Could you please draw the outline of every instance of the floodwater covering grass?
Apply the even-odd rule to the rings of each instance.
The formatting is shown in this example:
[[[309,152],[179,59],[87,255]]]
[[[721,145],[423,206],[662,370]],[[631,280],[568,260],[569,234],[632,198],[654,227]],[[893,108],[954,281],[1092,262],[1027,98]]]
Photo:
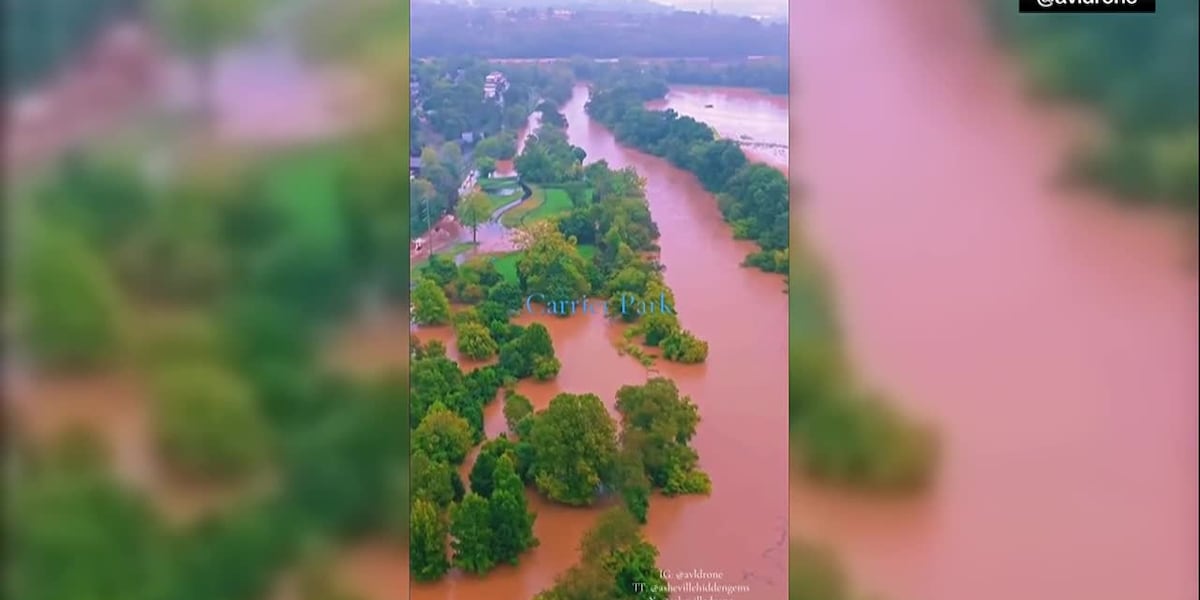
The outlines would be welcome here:
[[[433,252],[438,255],[446,255],[454,257],[473,248],[475,244],[471,242],[462,242]],[[429,255],[423,255],[411,263],[410,268],[410,272],[414,272],[420,267],[424,266],[429,260]]]

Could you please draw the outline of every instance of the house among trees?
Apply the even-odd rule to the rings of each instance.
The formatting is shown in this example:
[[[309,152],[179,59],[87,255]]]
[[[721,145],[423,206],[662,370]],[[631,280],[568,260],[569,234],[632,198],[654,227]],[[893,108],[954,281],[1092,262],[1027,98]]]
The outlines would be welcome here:
[[[410,176],[415,177],[420,175],[421,167],[421,156],[410,156]]]
[[[504,75],[498,71],[494,71],[485,77],[484,92],[484,97],[488,99],[501,98],[503,93],[508,87],[508,83]]]

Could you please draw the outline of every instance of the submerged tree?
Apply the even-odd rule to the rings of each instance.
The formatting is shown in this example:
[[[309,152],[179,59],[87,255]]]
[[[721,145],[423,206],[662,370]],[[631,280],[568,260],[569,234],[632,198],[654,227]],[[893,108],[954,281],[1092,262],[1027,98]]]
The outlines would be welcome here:
[[[666,581],[656,563],[658,552],[654,546],[642,538],[636,519],[621,507],[607,510],[586,534],[581,544],[581,562],[556,580],[554,587],[536,596],[535,600],[589,600],[595,598],[664,600],[669,597]]]
[[[413,433],[412,442],[414,450],[425,453],[431,460],[457,465],[463,461],[469,449],[473,445],[474,439],[470,424],[466,420],[449,410],[443,404],[435,403],[429,410]]]
[[[495,564],[493,553],[494,534],[491,527],[488,500],[472,492],[467,494],[461,503],[451,508],[451,524],[450,531],[454,539],[451,545],[454,551],[454,564],[468,573],[483,574],[490,570]]]
[[[513,459],[505,454],[498,459],[494,472],[493,493],[489,501],[492,530],[494,534],[493,557],[496,562],[505,562],[516,564],[521,553],[537,544],[537,540],[533,533],[534,514],[528,508],[523,485],[516,472]]]
[[[531,470],[537,488],[553,500],[572,505],[588,505],[595,501],[602,484],[611,482],[612,469],[617,453],[615,425],[600,399],[593,394],[574,395],[563,393],[552,399],[548,408],[537,414],[530,432],[528,442],[532,445],[535,455]]]
[[[436,325],[448,323],[450,319],[450,308],[449,301],[442,289],[432,279],[422,278],[412,292],[412,300],[414,311],[414,317],[417,323],[424,325]]]
[[[419,581],[431,581],[440,578],[450,567],[446,554],[447,528],[435,506],[427,500],[418,498],[413,501],[410,531],[410,566],[413,577]]]

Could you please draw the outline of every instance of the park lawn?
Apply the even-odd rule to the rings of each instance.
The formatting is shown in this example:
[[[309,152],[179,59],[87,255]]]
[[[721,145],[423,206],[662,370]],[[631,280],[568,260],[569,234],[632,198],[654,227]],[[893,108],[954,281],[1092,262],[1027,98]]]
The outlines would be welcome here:
[[[526,222],[531,222],[549,218],[556,215],[569,212],[573,209],[573,204],[566,190],[555,188],[544,189],[544,199],[542,203],[529,212],[525,219]]]
[[[519,188],[518,177],[511,177],[497,178],[493,177],[491,178],[485,178],[478,181],[480,188],[489,193],[507,188]]]
[[[490,210],[493,212],[504,206],[520,199],[522,192],[521,188],[517,187],[513,187],[511,193],[504,195],[497,193],[501,190],[494,192],[485,192],[490,202]]]
[[[500,220],[503,225],[510,228],[519,226],[524,220],[524,215],[531,211],[541,204],[544,200],[544,190],[538,186],[531,186],[532,194],[530,197],[517,206],[505,213]]]
[[[501,221],[505,226],[514,227],[527,223],[545,219],[568,212],[574,207],[566,190],[555,188],[544,188],[532,186],[533,194],[528,200],[503,215]]]
[[[519,285],[519,280],[517,272],[517,264],[521,257],[522,252],[515,252],[502,255],[495,259],[494,264],[498,272],[506,281],[515,285]],[[590,262],[596,254],[597,248],[592,245],[581,245],[577,248],[581,256]]]

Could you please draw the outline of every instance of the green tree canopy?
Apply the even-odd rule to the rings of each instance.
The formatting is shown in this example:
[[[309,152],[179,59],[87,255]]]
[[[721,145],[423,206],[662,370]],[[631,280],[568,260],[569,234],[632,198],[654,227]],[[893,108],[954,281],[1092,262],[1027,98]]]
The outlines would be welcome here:
[[[611,482],[612,470],[617,454],[615,425],[598,396],[591,394],[576,395],[563,393],[552,399],[547,409],[538,413],[527,439],[535,451],[532,473],[537,488],[552,500],[573,505],[589,505],[597,498],[602,484]]]
[[[440,403],[435,403],[429,410],[413,433],[412,442],[414,450],[425,453],[431,460],[450,463],[454,465],[461,464],[474,441],[470,424],[463,418],[453,413]]]
[[[533,533],[533,527],[535,516],[528,508],[523,485],[516,472],[513,458],[508,455],[501,455],[497,461],[494,471],[493,493],[489,501],[492,531],[494,535],[493,552],[494,559],[498,562],[517,563],[520,554],[538,543]]]
[[[445,293],[432,279],[422,278],[417,284],[412,293],[412,302],[414,310],[414,318],[417,323],[424,325],[436,325],[449,323],[450,317],[450,305]]]
[[[450,532],[453,537],[451,544],[454,552],[453,560],[455,565],[469,573],[482,574],[490,570],[496,562],[493,556],[494,533],[491,527],[488,500],[472,492],[466,495],[461,503],[451,508],[451,519]]]
[[[413,577],[419,581],[433,581],[443,576],[449,570],[449,563],[446,554],[447,527],[434,504],[422,498],[417,498],[413,500],[410,530],[410,569]]]
[[[480,191],[476,190],[469,193],[461,200],[457,209],[458,218],[464,225],[472,229],[472,241],[477,243],[477,231],[479,226],[487,222],[491,216],[491,203],[487,195]]]

